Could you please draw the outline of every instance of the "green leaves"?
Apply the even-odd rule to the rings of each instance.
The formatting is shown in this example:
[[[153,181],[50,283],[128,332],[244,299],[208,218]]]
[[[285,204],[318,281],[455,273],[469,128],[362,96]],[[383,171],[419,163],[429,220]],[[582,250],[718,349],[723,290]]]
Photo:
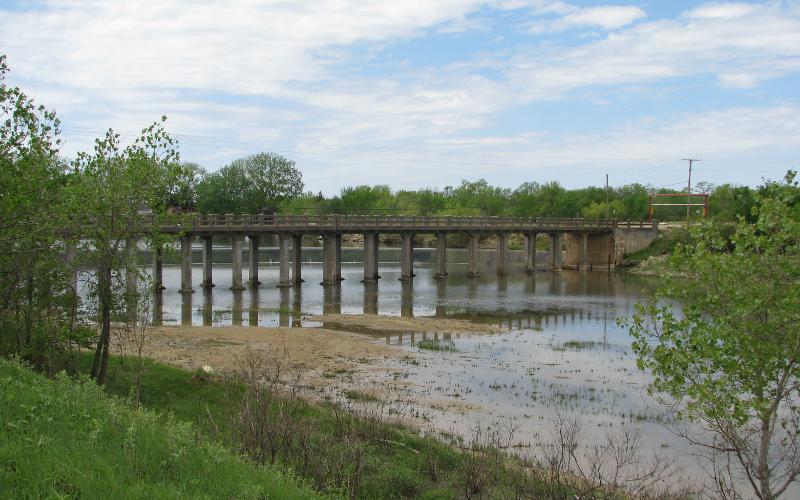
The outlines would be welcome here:
[[[692,230],[692,244],[680,245],[669,260],[672,272],[659,294],[651,303],[638,306],[632,320],[622,323],[629,327],[639,366],[650,370],[654,377],[652,389],[673,399],[681,412],[716,434],[715,442],[723,442],[726,449],[736,450],[739,457],[759,457],[745,460],[740,464],[753,477],[760,478],[759,488],[763,498],[768,498],[774,476],[769,476],[777,463],[789,470],[798,470],[798,426],[785,426],[782,432],[774,427],[779,415],[783,421],[800,422],[792,388],[800,384],[800,219],[792,204],[799,199],[797,186],[790,174],[784,184],[768,184],[759,196],[754,224],[741,217],[733,230],[707,222]],[[780,481],[794,481],[795,473],[781,477]]]

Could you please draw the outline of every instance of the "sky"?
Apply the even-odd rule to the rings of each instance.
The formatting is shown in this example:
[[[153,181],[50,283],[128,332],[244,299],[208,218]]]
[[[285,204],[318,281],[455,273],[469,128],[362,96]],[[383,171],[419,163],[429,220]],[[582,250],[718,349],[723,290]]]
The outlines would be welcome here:
[[[493,185],[515,187],[522,183],[557,181],[569,188],[604,185],[606,173],[612,186],[634,183],[681,188],[687,182],[687,158],[696,158],[691,183],[756,185],[800,167],[800,0],[749,2],[484,0],[282,0],[116,1],[82,0],[0,1],[0,52],[8,56],[9,81],[61,117],[65,157],[87,150],[110,127],[131,141],[143,128],[166,114],[168,131],[179,141],[181,157],[213,172],[237,158],[266,150],[296,161],[309,191],[336,194],[346,185],[387,184],[394,189],[441,188],[483,178]]]

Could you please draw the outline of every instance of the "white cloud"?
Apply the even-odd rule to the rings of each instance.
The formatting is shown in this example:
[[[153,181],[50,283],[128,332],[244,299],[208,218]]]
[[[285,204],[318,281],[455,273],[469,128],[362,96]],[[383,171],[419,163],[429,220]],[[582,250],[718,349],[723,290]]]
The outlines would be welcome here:
[[[569,26],[596,26],[608,30],[616,29],[630,24],[646,16],[645,11],[638,7],[628,6],[600,6],[598,7],[583,8],[576,12],[568,14],[561,19],[562,23]]]
[[[685,17],[697,19],[731,19],[746,16],[756,11],[758,7],[752,4],[742,3],[737,2],[735,3],[715,3],[703,5],[688,12]]]

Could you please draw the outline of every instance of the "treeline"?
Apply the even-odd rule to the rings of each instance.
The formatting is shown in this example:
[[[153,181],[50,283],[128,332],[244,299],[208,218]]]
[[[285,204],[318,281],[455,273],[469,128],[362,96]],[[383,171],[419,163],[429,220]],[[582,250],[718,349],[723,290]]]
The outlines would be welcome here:
[[[170,203],[180,209],[205,213],[259,213],[266,211],[288,214],[313,214],[443,216],[488,216],[609,218],[639,220],[648,218],[648,203],[650,194],[682,194],[686,191],[663,188],[656,189],[637,183],[612,188],[594,187],[567,190],[557,182],[527,182],[514,189],[494,186],[483,179],[475,181],[463,180],[458,186],[441,189],[395,190],[386,185],[344,187],[337,196],[325,197],[321,193],[303,192],[302,174],[292,161],[272,153],[261,153],[236,160],[216,172],[207,172],[196,164],[182,164],[180,185]],[[692,191],[709,194],[709,215],[717,220],[734,221],[740,215],[750,220],[758,189],[727,184],[714,187],[701,183]],[[659,206],[654,208],[654,218],[661,220],[681,220],[686,218],[686,206]],[[685,197],[661,198],[660,203],[685,203]],[[704,211],[702,206],[691,207],[692,218],[701,218]],[[702,197],[692,197],[692,203],[702,203]]]

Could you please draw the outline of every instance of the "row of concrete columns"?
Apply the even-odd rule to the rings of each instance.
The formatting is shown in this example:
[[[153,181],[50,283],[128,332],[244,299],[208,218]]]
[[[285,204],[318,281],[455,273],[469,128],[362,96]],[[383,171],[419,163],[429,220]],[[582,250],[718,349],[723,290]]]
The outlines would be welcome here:
[[[289,287],[302,283],[302,234],[280,234],[279,239],[279,287]],[[322,238],[323,246],[323,276],[322,285],[334,285],[343,279],[341,274],[342,234],[324,234]],[[378,267],[378,254],[379,246],[378,233],[365,233],[364,237],[363,282],[373,283],[380,279]],[[413,271],[413,233],[402,233],[400,250],[401,280],[412,280],[415,275]],[[192,293],[191,237],[181,237],[181,292]],[[243,236],[232,236],[232,290],[241,290],[245,288],[242,276],[242,258]],[[206,289],[213,287],[212,236],[202,236],[203,278],[201,286]],[[247,284],[252,288],[261,284],[258,278],[259,235],[248,235],[249,245],[248,265],[250,278]],[[479,276],[479,254],[481,233],[469,233],[467,242],[468,264],[467,275],[471,277]],[[443,232],[437,234],[436,255],[436,278],[447,277],[447,234]],[[547,233],[550,238],[550,247],[548,267],[555,270],[563,267],[561,233]],[[508,233],[498,233],[496,271],[498,275],[508,275],[507,259]],[[526,233],[525,269],[529,274],[536,271],[536,232]],[[579,268],[586,268],[588,233],[580,233],[580,247]],[[154,251],[154,279],[156,286],[161,287],[161,250]]]

